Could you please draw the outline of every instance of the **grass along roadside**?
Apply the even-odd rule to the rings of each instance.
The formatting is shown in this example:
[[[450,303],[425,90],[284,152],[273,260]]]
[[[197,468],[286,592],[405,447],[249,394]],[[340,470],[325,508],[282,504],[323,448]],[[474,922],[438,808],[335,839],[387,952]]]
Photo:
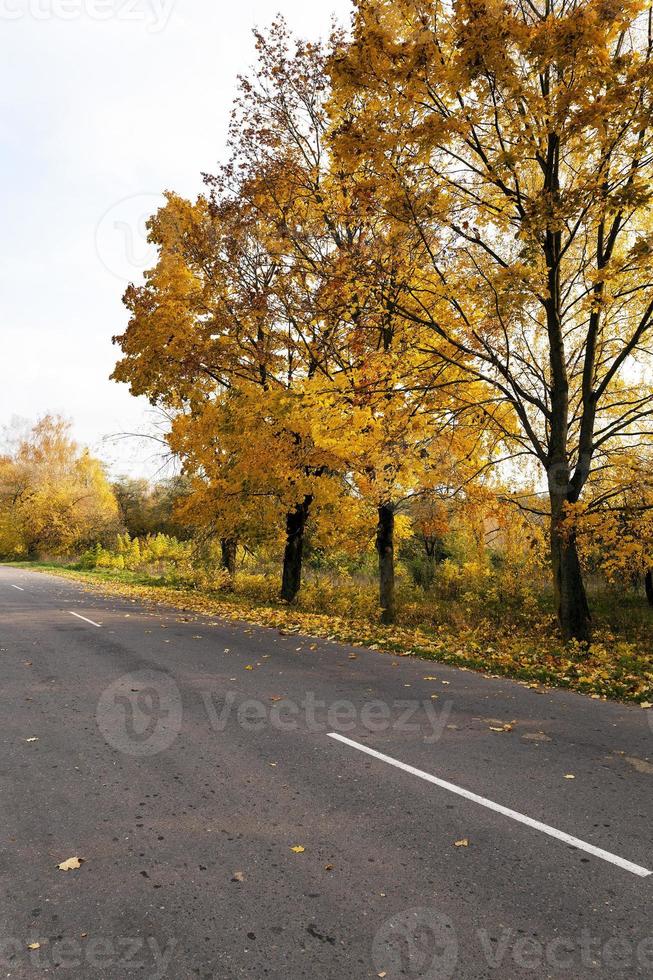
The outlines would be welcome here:
[[[533,623],[533,629],[517,628],[512,621],[500,626],[487,620],[454,627],[444,624],[409,627],[398,625],[386,627],[371,621],[309,611],[279,602],[261,600],[238,592],[211,592],[162,584],[134,574],[103,570],[84,571],[45,562],[12,563],[16,567],[52,574],[84,583],[90,589],[106,595],[118,595],[230,620],[335,640],[390,653],[396,656],[412,656],[499,676],[507,676],[528,684],[569,688],[590,696],[636,702],[648,708],[653,700],[653,652],[617,637],[607,628],[596,630],[594,643],[589,651],[574,644],[563,645],[550,622]]]

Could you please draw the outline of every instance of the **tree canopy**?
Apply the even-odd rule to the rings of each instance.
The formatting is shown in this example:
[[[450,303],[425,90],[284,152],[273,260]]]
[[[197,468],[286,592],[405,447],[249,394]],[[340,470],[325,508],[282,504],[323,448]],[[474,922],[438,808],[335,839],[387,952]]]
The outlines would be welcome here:
[[[358,0],[349,33],[335,30],[325,44],[293,40],[282,21],[256,36],[258,64],[241,83],[232,118],[229,154],[195,203],[172,194],[148,227],[159,257],[143,285],[128,288],[129,327],[117,340],[124,353],[113,375],[175,414],[170,440],[192,478],[196,502],[225,540],[286,532],[282,595],[292,601],[299,588],[305,522],[321,515],[346,535],[348,514],[375,513],[383,616],[393,619],[393,525],[395,512],[409,501],[428,515],[430,499],[470,497],[478,487],[492,488],[536,521],[548,521],[555,605],[564,637],[589,640],[591,618],[581,569],[588,546],[627,519],[636,539],[651,506],[649,467],[653,433],[651,227],[652,12],[643,2],[614,5],[601,0],[539,5],[530,0],[438,2]]]

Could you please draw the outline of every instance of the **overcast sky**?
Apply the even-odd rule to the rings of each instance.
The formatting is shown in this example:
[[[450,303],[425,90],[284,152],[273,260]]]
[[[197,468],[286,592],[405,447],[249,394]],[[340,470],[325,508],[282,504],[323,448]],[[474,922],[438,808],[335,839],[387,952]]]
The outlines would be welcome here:
[[[333,13],[345,22],[350,10],[346,0],[47,0],[0,0],[0,139],[0,307],[2,342],[0,365],[0,427],[16,416],[32,419],[51,411],[70,417],[77,437],[110,463],[113,472],[153,474],[158,466],[151,447],[125,442],[107,443],[103,437],[123,431],[141,431],[148,422],[148,405],[108,379],[118,352],[110,341],[127,323],[120,298],[129,279],[136,280],[148,261],[143,224],[166,188],[191,196],[201,190],[201,171],[213,171],[222,154],[236,75],[253,64],[252,26],[265,26],[281,11],[293,29],[306,37],[326,34]]]

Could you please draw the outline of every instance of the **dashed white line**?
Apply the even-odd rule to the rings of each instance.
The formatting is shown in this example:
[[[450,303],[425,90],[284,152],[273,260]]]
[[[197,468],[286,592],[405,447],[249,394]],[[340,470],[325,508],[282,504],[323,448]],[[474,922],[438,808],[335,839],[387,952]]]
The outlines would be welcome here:
[[[527,816],[453,784],[354,741],[337,733],[327,733],[329,737],[341,742],[390,765],[457,795],[519,822],[641,877],[646,877],[652,874],[650,870]]]
[[[24,591],[24,588],[21,587],[13,584],[10,586],[17,590],[22,591]]]
[[[69,611],[71,615],[75,616],[79,619],[99,628],[101,628],[101,624],[97,623],[90,619],[72,611]]]

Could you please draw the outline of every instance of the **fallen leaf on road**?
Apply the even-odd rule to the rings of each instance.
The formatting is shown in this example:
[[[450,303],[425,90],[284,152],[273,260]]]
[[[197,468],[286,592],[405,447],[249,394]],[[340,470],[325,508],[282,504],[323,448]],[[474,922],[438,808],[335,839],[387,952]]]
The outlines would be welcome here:
[[[455,842],[454,841],[454,846],[457,847],[468,847],[469,845],[469,840],[466,838],[464,838]]]
[[[39,740],[38,737],[30,737],[25,740],[25,741],[29,743],[34,742]]]
[[[564,778],[570,780],[575,779],[575,775],[573,774],[565,774]]]
[[[653,774],[653,764],[652,764],[646,760],[630,756],[624,756],[624,760],[637,771],[644,774]]]
[[[27,945],[27,949],[33,950],[40,949],[41,945],[40,943],[36,942],[35,943],[31,943]]]
[[[430,676],[424,676],[423,679],[425,681],[436,681],[437,679],[437,677],[428,675]]]
[[[80,868],[85,859],[75,856],[66,860],[58,865],[58,869],[64,871],[75,870]]]
[[[386,976],[386,972],[384,971],[380,972],[376,975],[380,978],[385,978]]]
[[[235,870],[231,879],[232,882],[244,882],[245,878],[245,875],[243,871],[237,870],[236,872]]]
[[[644,709],[649,709],[653,707],[653,703],[645,701],[640,703],[640,707]]]
[[[292,852],[297,853],[302,853],[306,850],[303,846],[299,845],[295,845],[290,848]]]
[[[553,740],[543,732],[535,732],[533,733],[525,733],[521,736],[523,740],[536,741],[540,742],[549,741]]]
[[[244,669],[246,670],[250,670],[250,671],[254,669],[252,665],[246,665]]]
[[[324,866],[324,870],[329,871],[333,870],[333,866],[334,867],[332,864],[328,864]]]

